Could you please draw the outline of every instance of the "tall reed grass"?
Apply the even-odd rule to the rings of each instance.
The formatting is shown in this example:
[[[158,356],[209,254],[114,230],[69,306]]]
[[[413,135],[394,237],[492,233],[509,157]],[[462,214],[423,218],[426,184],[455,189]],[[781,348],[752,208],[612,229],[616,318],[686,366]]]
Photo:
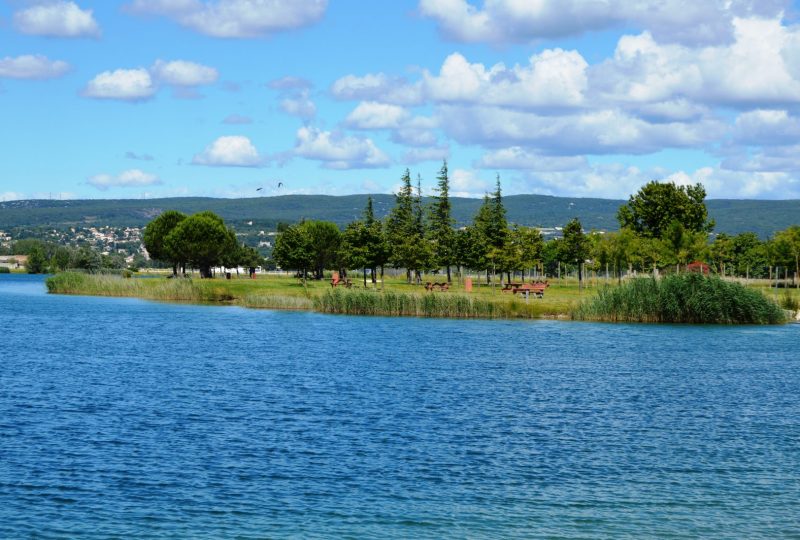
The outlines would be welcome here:
[[[150,280],[142,279],[128,279],[118,275],[91,274],[75,272],[64,272],[51,277],[46,280],[46,285],[50,293],[126,297],[135,297],[166,301],[197,302],[207,302],[230,301],[233,297],[220,290],[204,286],[199,286],[190,279]]]
[[[737,283],[726,282],[717,277],[706,277],[699,274],[688,273],[667,276],[659,280],[648,278],[634,279],[616,288],[607,287],[600,290],[597,296],[580,304],[572,313],[573,319],[594,321],[631,322],[738,324],[777,324],[786,322],[786,316],[781,308],[759,292],[745,287]]]
[[[334,289],[326,291],[314,299],[315,310],[325,313],[359,315],[404,316],[458,318],[536,318],[539,314],[538,306],[534,303],[529,304],[515,299],[489,300],[462,295],[450,294],[424,293],[420,294],[389,291],[366,291]]]

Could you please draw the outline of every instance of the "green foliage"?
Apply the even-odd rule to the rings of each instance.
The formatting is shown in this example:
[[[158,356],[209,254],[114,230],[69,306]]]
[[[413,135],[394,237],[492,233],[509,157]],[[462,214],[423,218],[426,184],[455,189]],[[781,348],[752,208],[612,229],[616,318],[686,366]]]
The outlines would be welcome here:
[[[4,266],[0,266],[0,274],[8,274],[10,273],[10,269],[8,267]]]
[[[173,261],[187,262],[199,269],[202,277],[206,278],[211,277],[211,267],[219,265],[226,251],[236,245],[235,234],[232,239],[232,231],[227,228],[221,218],[210,212],[201,212],[179,221],[164,239],[163,249],[173,257]]]
[[[425,234],[420,193],[414,194],[411,184],[410,172],[407,168],[402,178],[402,186],[396,197],[396,203],[387,220],[386,229],[386,236],[389,249],[389,262],[397,268],[407,268],[409,282],[411,278],[411,271],[420,272],[432,266],[433,253],[431,244],[425,240]]]
[[[437,188],[438,194],[434,196],[434,201],[429,210],[429,228],[428,237],[432,245],[434,264],[439,267],[446,266],[448,281],[450,281],[450,266],[456,263],[456,237],[453,228],[455,221],[452,216],[451,202],[449,196],[449,181],[447,163],[445,160],[437,178]]]
[[[589,256],[590,248],[590,244],[589,240],[583,231],[582,225],[578,219],[574,218],[563,228],[563,238],[560,247],[560,259],[565,262],[576,265],[578,269],[579,282],[582,282],[582,270],[583,264]]]
[[[43,246],[39,243],[31,246],[28,250],[28,257],[26,265],[26,269],[29,274],[37,274],[47,272],[47,256]]]
[[[173,274],[177,273],[177,265],[189,259],[181,258],[179,252],[171,250],[166,239],[179,224],[186,219],[186,215],[175,210],[168,210],[146,225],[143,235],[143,243],[151,258],[171,264],[173,267]]]
[[[465,295],[428,293],[423,294],[401,293],[392,291],[354,290],[333,289],[325,291],[322,295],[314,298],[314,306],[318,311],[327,313],[358,315],[405,316],[428,317],[469,318],[533,318],[538,314],[536,303],[528,304],[514,299],[499,301],[492,301]]]
[[[87,246],[83,246],[73,254],[72,260],[70,262],[70,268],[81,269],[91,273],[98,272],[102,267],[102,257],[97,251]]]
[[[706,194],[704,187],[700,184],[693,186],[678,186],[673,183],[662,183],[651,181],[630,197],[628,203],[619,208],[617,215],[620,226],[631,229],[640,235],[651,238],[662,238],[672,223],[677,222],[691,232],[710,232],[714,226],[714,221],[708,221],[708,213],[704,202]]]
[[[760,293],[736,283],[728,282],[716,277],[706,277],[697,273],[688,273],[667,276],[659,280],[652,278],[641,278],[633,279],[618,287],[601,289],[597,296],[580,304],[572,314],[575,319],[600,321],[623,322],[739,324],[778,324],[786,321],[784,313],[777,305]]]
[[[273,251],[272,256],[275,261],[281,268],[289,270],[295,270],[301,273],[304,278],[307,272],[313,265],[315,258],[310,238],[301,226],[303,224],[299,224],[286,227],[281,234],[277,237],[275,247]]]

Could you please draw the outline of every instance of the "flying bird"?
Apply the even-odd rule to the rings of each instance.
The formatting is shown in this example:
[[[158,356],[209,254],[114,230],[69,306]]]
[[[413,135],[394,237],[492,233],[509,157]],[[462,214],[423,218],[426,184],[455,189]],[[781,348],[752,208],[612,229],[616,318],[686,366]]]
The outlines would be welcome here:
[[[264,188],[260,187],[255,191],[260,191]]]
[[[283,187],[283,182],[279,182],[278,184],[278,188]]]

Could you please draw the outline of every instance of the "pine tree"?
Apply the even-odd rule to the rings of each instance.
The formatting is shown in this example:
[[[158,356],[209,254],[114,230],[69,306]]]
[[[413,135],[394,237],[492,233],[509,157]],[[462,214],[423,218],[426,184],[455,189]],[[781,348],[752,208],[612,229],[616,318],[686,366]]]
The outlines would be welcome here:
[[[434,196],[434,204],[430,207],[429,220],[429,235],[432,242],[436,266],[446,266],[447,281],[451,283],[451,274],[450,267],[455,261],[455,232],[453,228],[454,221],[451,215],[451,204],[449,200],[449,180],[447,163],[445,159],[437,177],[437,190],[438,194]]]

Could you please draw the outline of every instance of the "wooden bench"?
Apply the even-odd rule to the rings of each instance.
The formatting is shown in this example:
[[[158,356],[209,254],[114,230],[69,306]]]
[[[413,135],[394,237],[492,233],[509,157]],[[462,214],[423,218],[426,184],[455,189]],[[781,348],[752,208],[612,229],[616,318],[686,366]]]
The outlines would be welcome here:
[[[502,287],[501,292],[511,292],[516,288],[522,287],[522,283],[514,283],[508,282],[510,283],[507,283]]]
[[[439,283],[437,282],[426,282],[425,289],[429,291],[434,291],[437,287],[441,291],[446,291],[450,288],[450,284],[446,282]]]

